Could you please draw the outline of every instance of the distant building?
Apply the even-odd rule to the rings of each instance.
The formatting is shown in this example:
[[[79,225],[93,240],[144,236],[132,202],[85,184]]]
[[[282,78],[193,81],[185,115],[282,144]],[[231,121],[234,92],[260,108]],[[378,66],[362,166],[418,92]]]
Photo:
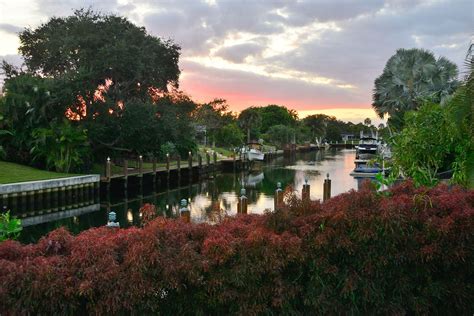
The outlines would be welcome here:
[[[355,139],[354,134],[352,134],[342,133],[341,136],[342,140],[345,141],[350,141]]]

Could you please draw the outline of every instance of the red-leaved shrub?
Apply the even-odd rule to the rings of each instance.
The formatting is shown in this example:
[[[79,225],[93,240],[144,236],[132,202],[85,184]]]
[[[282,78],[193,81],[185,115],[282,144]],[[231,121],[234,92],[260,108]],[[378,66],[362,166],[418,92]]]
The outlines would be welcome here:
[[[53,231],[36,244],[25,245],[12,241],[0,242],[0,314],[7,314],[247,314],[471,314],[474,310],[474,192],[455,187],[415,188],[409,181],[390,189],[389,194],[380,195],[368,188],[339,195],[323,203],[302,201],[289,194],[286,199],[287,205],[276,212],[260,215],[241,215],[225,219],[218,225],[190,224],[178,219],[151,218],[156,212],[152,204],[141,210],[150,221],[142,228],[116,229],[104,227],[89,229],[74,237],[64,229]]]

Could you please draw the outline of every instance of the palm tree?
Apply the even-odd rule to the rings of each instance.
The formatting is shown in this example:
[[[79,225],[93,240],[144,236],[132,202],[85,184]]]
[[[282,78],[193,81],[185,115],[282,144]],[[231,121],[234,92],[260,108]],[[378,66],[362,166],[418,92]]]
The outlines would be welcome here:
[[[261,117],[260,113],[258,109],[254,107],[250,107],[241,112],[238,118],[238,122],[240,127],[247,130],[247,142],[250,142],[250,135],[251,129],[259,129],[261,124]]]
[[[437,60],[431,52],[420,49],[399,49],[388,61],[383,71],[382,75],[375,80],[375,86],[373,92],[373,101],[372,105],[377,114],[382,118],[387,114],[390,116],[390,122],[400,127],[403,119],[403,114],[407,111],[417,109],[422,102],[428,100],[437,103],[444,104],[447,100],[454,92],[460,84],[457,78],[458,73],[457,66],[446,58],[442,57]]]

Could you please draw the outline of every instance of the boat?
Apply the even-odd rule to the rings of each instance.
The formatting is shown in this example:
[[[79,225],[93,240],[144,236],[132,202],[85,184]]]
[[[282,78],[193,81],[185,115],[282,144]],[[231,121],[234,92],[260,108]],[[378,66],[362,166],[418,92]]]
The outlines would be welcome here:
[[[260,150],[262,150],[262,146],[260,143],[256,142],[249,142],[246,147],[243,148],[242,151],[248,161],[264,161],[265,156],[263,152]]]
[[[351,176],[358,177],[374,177],[378,173],[387,171],[376,162],[374,160],[380,152],[381,143],[377,136],[366,136],[361,133],[360,141],[356,147],[356,157],[354,161],[355,165],[354,170],[350,174]]]

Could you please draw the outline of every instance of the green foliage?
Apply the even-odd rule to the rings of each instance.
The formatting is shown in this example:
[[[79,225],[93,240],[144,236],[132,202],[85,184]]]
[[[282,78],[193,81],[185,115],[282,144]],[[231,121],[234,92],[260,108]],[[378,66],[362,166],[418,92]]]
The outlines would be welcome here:
[[[458,74],[457,66],[444,57],[436,59],[432,53],[428,51],[420,49],[399,49],[387,62],[383,72],[375,81],[372,106],[378,115],[382,118],[386,113],[390,116],[389,121],[393,127],[400,128],[403,126],[403,116],[406,111],[415,110],[425,101],[444,104],[459,85],[459,81],[456,79]]]
[[[278,125],[271,126],[267,133],[265,134],[264,138],[269,142],[280,147],[282,147],[286,144],[288,144],[292,141],[295,134],[295,130],[292,128],[285,125],[280,124]]]
[[[45,161],[47,169],[53,169],[58,172],[63,172],[67,173],[71,171],[79,169],[87,158],[89,154],[89,148],[87,142],[87,134],[85,130],[78,129],[65,119],[60,123],[52,122],[49,128],[38,128],[32,131],[32,135],[34,142],[31,151],[34,161]]]
[[[273,105],[269,105],[264,107],[258,108],[260,113],[261,119],[261,133],[267,133],[271,127],[278,125],[284,125],[290,127],[294,127],[296,123],[298,117],[296,112],[287,108],[283,106]]]
[[[413,178],[416,183],[420,185],[427,185],[431,186],[437,183],[437,176],[438,172],[450,170],[452,166],[456,146],[461,139],[456,133],[455,126],[448,116],[446,109],[436,104],[431,104],[427,103],[415,111],[408,112],[405,116],[405,126],[401,132],[395,136],[393,143],[394,162],[406,176]]]
[[[244,137],[244,135],[240,128],[238,127],[236,123],[231,123],[224,126],[217,132],[216,139],[217,144],[220,145],[228,147],[236,147],[242,145]]]
[[[374,181],[376,189],[381,194],[386,196],[390,194],[390,192],[386,190],[390,187],[396,182],[397,178],[397,173],[391,171],[387,177],[383,172],[380,172],[375,175],[375,181]]]
[[[234,119],[232,115],[228,109],[228,105],[225,100],[221,99],[216,99],[208,103],[202,104],[198,106],[194,113],[194,117],[197,124],[201,125],[206,127],[206,134],[209,139],[213,141],[213,147],[215,147],[215,143],[217,139],[217,135],[220,129],[227,124],[231,123]]]
[[[11,217],[10,212],[10,211],[5,212],[7,213],[1,213],[0,216],[0,241],[3,241],[9,239],[17,239],[22,229],[21,220],[14,217]]]
[[[173,142],[179,151],[187,152],[196,148],[193,131],[190,127],[190,114],[195,108],[195,103],[177,91],[179,74],[178,60],[180,48],[169,40],[165,41],[148,34],[144,28],[136,26],[123,17],[99,14],[89,10],[79,10],[69,17],[55,17],[36,28],[26,28],[20,35],[20,51],[25,60],[26,68],[21,71],[4,62],[2,66],[6,75],[4,90],[5,95],[0,102],[0,113],[5,116],[7,129],[14,134],[6,144],[7,159],[28,163],[32,161],[30,153],[34,153],[36,161],[45,160],[47,165],[57,170],[67,170],[70,164],[77,165],[78,160],[74,157],[61,159],[64,149],[59,149],[53,154],[47,153],[53,145],[51,140],[58,137],[57,131],[59,124],[49,126],[62,121],[68,112],[68,118],[75,120],[71,125],[77,128],[77,136],[87,130],[89,145],[97,159],[102,159],[106,156],[117,156],[159,153],[161,144],[167,141]],[[72,132],[66,137],[74,142]],[[171,86],[173,93],[166,93]],[[33,134],[41,139],[32,139]],[[51,159],[60,159],[54,163]]]
[[[176,146],[171,142],[166,142],[160,146],[160,155],[162,159],[165,159],[167,154],[171,157],[177,154]]]
[[[148,34],[144,28],[136,26],[125,18],[113,15],[102,15],[89,10],[76,10],[72,16],[64,17],[53,17],[47,22],[34,29],[27,28],[19,34],[20,42],[20,51],[29,70],[33,72],[55,78],[66,77],[74,83],[82,83],[76,94],[82,95],[86,101],[92,100],[93,96],[86,91],[92,91],[107,78],[112,78],[115,84],[114,92],[124,100],[134,97],[141,96],[147,98],[147,89],[151,87],[166,91],[168,83],[176,87],[180,73],[178,65],[180,47],[169,41],[164,41]],[[87,81],[80,77],[86,72]],[[140,83],[139,89],[136,83]]]
[[[262,119],[260,109],[255,107],[249,107],[241,112],[238,118],[238,122],[239,126],[247,132],[247,142],[250,142],[251,138],[257,139],[259,136],[262,123]]]

